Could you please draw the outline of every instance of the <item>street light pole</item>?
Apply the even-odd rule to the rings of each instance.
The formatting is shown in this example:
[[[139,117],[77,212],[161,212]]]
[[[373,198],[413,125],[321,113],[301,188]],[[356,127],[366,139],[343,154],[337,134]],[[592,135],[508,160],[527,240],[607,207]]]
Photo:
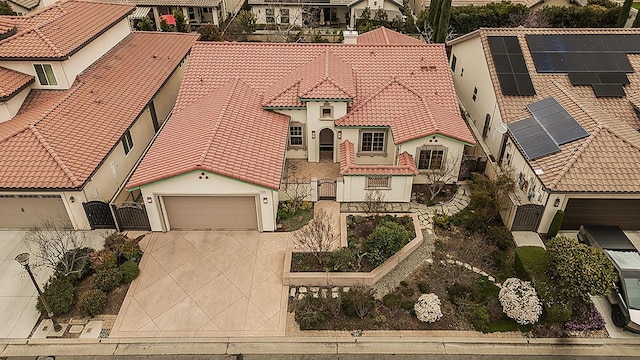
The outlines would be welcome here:
[[[38,285],[29,265],[29,259],[30,255],[27,253],[22,253],[17,255],[15,259],[19,264],[23,266],[29,275],[39,295],[41,301],[47,312],[47,316],[52,320],[55,332],[58,332],[62,330],[62,326],[58,323],[54,317],[54,315],[45,299],[44,295]]]

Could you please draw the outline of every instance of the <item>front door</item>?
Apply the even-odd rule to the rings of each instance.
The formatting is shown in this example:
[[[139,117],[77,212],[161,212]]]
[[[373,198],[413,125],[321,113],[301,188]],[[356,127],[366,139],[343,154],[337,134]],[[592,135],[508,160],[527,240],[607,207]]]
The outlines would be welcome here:
[[[334,134],[332,130],[327,128],[320,130],[319,137],[319,144],[320,160],[326,160],[333,161],[334,141]]]

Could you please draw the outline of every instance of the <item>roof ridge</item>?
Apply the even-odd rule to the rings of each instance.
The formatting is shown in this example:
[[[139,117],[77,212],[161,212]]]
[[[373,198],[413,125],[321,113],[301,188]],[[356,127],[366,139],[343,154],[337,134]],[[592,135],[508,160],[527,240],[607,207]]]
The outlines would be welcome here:
[[[390,41],[387,34],[386,27],[382,26],[384,27],[381,27],[382,31],[386,44],[390,44]]]
[[[432,125],[433,125],[435,133],[440,131],[438,124],[435,119],[431,111],[431,107],[429,105],[429,99],[421,97],[422,103],[425,108],[426,111],[427,109],[427,114]]]
[[[218,117],[217,118],[215,123],[211,130],[207,143],[202,152],[197,166],[202,166],[203,163],[213,143],[213,140],[222,121],[222,119],[228,108],[230,100],[240,80],[237,77],[232,83],[232,87],[229,92]]]
[[[35,32],[58,56],[62,56],[62,54],[48,38],[41,32],[39,28],[36,28],[32,31]]]
[[[379,89],[373,94],[368,98],[364,100],[359,104],[355,107],[348,113],[343,117],[345,117],[352,113],[353,113],[359,110],[371,101],[394,83],[397,83],[395,76],[392,76],[392,79],[386,84]]]
[[[43,147],[45,149],[58,165],[60,168],[76,187],[82,185],[82,184],[73,173],[59,155],[48,142],[44,137],[41,132],[37,129],[35,125],[29,125],[29,128],[34,135]]]
[[[263,106],[265,106],[269,103],[273,101],[285,93],[292,88],[300,83],[302,79],[298,77],[298,79],[294,81],[287,87],[281,91],[272,96],[265,101],[264,98],[264,91],[262,95],[263,99]]]
[[[18,37],[22,37],[31,32],[35,32],[44,40],[45,40],[54,51],[58,52],[58,50],[52,47],[47,38],[38,30],[45,26],[49,25],[55,21],[68,14],[68,12],[61,5],[71,1],[69,0],[64,0],[53,4],[48,7],[36,12],[26,16],[25,15],[26,21],[31,20],[42,14],[49,12],[54,9],[59,9],[62,13],[51,16],[51,18],[43,22],[27,26],[26,28],[7,38],[0,41],[0,44],[14,40]]]
[[[325,78],[328,79],[329,79],[329,69],[330,71],[329,62],[329,50],[327,47],[325,50],[325,60],[324,58],[325,66]]]

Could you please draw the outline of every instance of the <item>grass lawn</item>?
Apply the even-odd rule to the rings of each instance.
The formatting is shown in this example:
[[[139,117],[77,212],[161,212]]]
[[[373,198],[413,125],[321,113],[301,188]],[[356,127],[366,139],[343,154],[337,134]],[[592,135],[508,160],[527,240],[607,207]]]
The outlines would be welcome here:
[[[640,2],[633,2],[632,5],[632,7],[636,9],[640,9]]]

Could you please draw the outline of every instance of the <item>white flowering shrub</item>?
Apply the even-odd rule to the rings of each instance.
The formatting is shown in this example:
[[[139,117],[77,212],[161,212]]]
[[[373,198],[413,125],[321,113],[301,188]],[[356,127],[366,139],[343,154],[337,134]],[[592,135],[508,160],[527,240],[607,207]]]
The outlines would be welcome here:
[[[425,322],[432,323],[440,319],[443,315],[441,311],[441,304],[439,298],[433,292],[428,294],[422,294],[414,305],[414,309],[417,317],[419,321]]]
[[[533,324],[537,322],[542,312],[542,306],[535,289],[529,281],[523,281],[517,278],[508,278],[503,284],[499,294],[499,300],[503,308],[504,313],[510,318],[522,325]]]

